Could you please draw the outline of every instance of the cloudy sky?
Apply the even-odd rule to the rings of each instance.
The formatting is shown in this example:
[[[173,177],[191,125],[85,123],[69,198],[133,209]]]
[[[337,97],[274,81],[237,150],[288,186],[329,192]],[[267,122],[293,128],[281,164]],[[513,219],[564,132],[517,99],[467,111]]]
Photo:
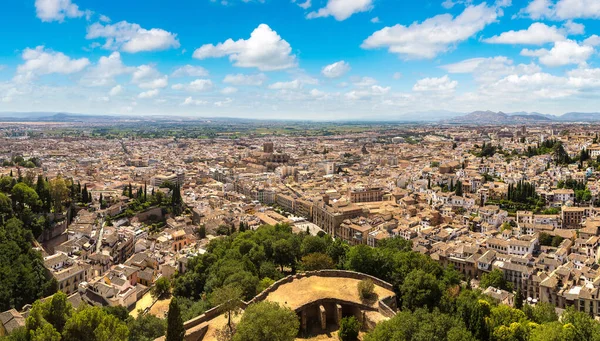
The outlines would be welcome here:
[[[568,111],[600,111],[600,0],[421,0],[417,1],[379,0],[19,0],[6,1],[0,22],[0,111],[57,111],[94,114],[158,114],[268,118],[340,119],[377,117],[408,118],[414,111],[443,110],[466,112],[475,110],[534,111],[550,114],[561,114]]]

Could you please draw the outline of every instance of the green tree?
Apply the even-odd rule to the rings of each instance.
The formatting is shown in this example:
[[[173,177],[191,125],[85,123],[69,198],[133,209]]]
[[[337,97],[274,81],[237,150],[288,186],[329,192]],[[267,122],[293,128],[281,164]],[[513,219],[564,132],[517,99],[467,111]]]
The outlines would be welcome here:
[[[495,288],[510,291],[512,291],[512,283],[507,282],[505,279],[502,271],[498,269],[494,269],[490,272],[482,275],[479,287],[486,290],[490,286]]]
[[[160,299],[169,295],[171,287],[171,283],[169,279],[163,276],[164,277],[161,277],[155,282],[151,292],[152,296],[156,299]]]
[[[38,195],[35,190],[28,186],[24,183],[17,183],[12,189],[12,199],[15,205],[21,213],[26,207],[28,207],[35,211],[41,206],[41,202]]]
[[[427,273],[424,270],[418,269],[409,273],[400,289],[401,294],[402,306],[407,309],[411,309],[411,310],[422,307],[429,307],[430,309],[436,306],[442,296],[442,292],[439,283],[434,275]]]
[[[555,308],[552,304],[545,302],[540,302],[535,305],[536,306],[526,305],[523,307],[523,311],[526,315],[528,319],[538,324],[544,324],[552,322],[558,321],[558,316]]]
[[[341,319],[340,323],[340,327],[338,332],[338,336],[341,341],[353,341],[358,339],[360,328],[360,324],[357,319],[353,316],[349,317],[345,317]]]
[[[523,308],[523,304],[524,298],[520,287],[519,287],[516,292],[514,299],[514,305],[516,309],[521,309]]]
[[[199,238],[202,239],[206,238],[206,227],[203,225],[202,224],[199,228],[197,233]]]
[[[263,301],[249,306],[244,313],[237,327],[237,330],[234,336],[234,341],[293,341],[297,336],[300,324],[296,313],[290,309],[282,306],[274,302],[267,301]]]
[[[331,269],[335,268],[335,264],[331,258],[325,254],[321,253],[312,253],[303,257],[301,261],[301,266],[303,270],[307,271],[311,271],[327,269]]]
[[[417,341],[433,340],[440,341],[475,341],[475,339],[471,334],[464,326],[462,321],[450,315],[443,314],[436,310],[429,312],[424,309],[418,309],[413,312],[407,311],[401,311],[394,317],[389,320],[379,323],[374,329],[364,337],[364,341],[382,341],[386,340]]]
[[[231,320],[231,317],[239,312],[241,308],[241,303],[243,291],[240,287],[232,285],[228,285],[217,289],[212,293],[211,298],[211,303],[215,306],[219,307],[218,309],[223,313],[227,313],[229,331],[232,332],[233,328]]]
[[[167,318],[166,341],[183,341],[185,334],[184,322],[182,318],[180,308],[176,297],[173,297],[170,303]]]
[[[63,333],[63,341],[76,341],[80,340],[103,341],[115,340],[118,341],[127,341],[129,332],[126,325],[116,317],[105,312],[102,308],[87,306],[75,312],[71,318],[66,322]]]
[[[37,329],[30,332],[30,341],[61,341],[61,334],[50,324],[44,324],[42,327]]]
[[[69,190],[64,179],[60,175],[49,182],[49,192],[55,212],[62,212],[64,202],[66,202],[69,196]]]
[[[128,320],[127,325],[130,332],[129,337],[129,341],[152,341],[166,333],[166,320],[161,319],[151,314],[139,314],[137,318],[134,319],[130,317]]]

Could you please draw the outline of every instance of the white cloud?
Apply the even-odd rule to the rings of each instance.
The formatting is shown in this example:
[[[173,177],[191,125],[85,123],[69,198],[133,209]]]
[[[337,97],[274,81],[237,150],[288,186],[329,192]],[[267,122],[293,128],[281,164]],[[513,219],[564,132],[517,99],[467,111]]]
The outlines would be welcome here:
[[[251,34],[250,38],[246,40],[242,39],[235,41],[229,39],[222,43],[216,45],[208,44],[202,46],[194,51],[193,57],[198,59],[215,58],[229,56],[230,60],[235,66],[249,68],[253,67],[263,71],[268,71],[281,70],[291,68],[297,66],[296,56],[292,54],[292,49],[289,43],[282,38],[266,24],[260,24]]]
[[[81,17],[85,14],[78,7],[77,5],[71,2],[71,0],[35,0],[36,16],[44,22],[60,21],[58,22],[63,22],[65,18],[72,18]]]
[[[158,89],[154,89],[144,92],[140,93],[138,96],[138,98],[143,99],[152,98],[158,95],[160,91]]]
[[[222,82],[226,83],[241,86],[260,86],[267,80],[267,76],[262,73],[252,75],[238,74],[230,74],[226,75]]]
[[[226,87],[221,90],[221,93],[227,95],[236,93],[238,90],[237,88],[233,87]]]
[[[585,26],[582,24],[571,21],[573,20],[568,20],[563,26],[568,34],[576,35],[580,35],[585,33]]]
[[[384,87],[377,85],[372,85],[372,86],[347,92],[344,96],[348,99],[353,100],[366,100],[371,98],[375,96],[381,96],[385,95],[389,93],[392,87]]]
[[[401,79],[403,75],[401,75],[403,74],[399,72],[395,72],[393,75],[393,79],[397,80]]]
[[[350,69],[350,65],[343,60],[326,66],[321,70],[322,75],[328,78],[337,78],[341,77],[346,74]]]
[[[217,107],[222,107],[227,106],[233,102],[234,101],[230,98],[226,98],[226,99],[222,101],[218,101],[214,102],[214,105]]]
[[[205,77],[209,75],[209,71],[204,68],[199,66],[186,65],[184,66],[179,68],[174,71],[171,76],[174,77],[184,77],[188,76],[195,77]]]
[[[567,78],[560,77],[545,73],[539,72],[528,75],[510,75],[494,83],[487,85],[481,89],[482,93],[494,96],[504,95],[508,98],[525,94],[527,94],[529,101],[532,97],[552,99],[567,97],[574,94],[578,91],[569,85]]]
[[[440,67],[451,74],[461,74],[472,73],[476,81],[483,83],[489,83],[497,80],[503,77],[513,74],[521,75],[526,74],[532,74],[540,72],[541,68],[535,64],[523,64],[513,65],[513,60],[503,56],[496,56],[498,57],[486,58],[476,58],[468,59],[452,64],[444,65]]]
[[[333,16],[336,20],[341,21],[345,20],[351,16],[356,13],[370,11],[373,7],[373,0],[328,0],[326,7],[322,8],[317,11],[309,13],[306,17],[310,19],[322,17],[326,17]]]
[[[312,1],[310,0],[306,0],[303,2],[300,0],[292,0],[292,2],[297,4],[300,7],[306,10],[312,6]]]
[[[119,49],[124,52],[133,53],[148,51],[158,51],[173,48],[179,48],[180,44],[176,37],[176,34],[157,28],[153,28],[149,30],[143,28],[139,25],[122,21],[117,23],[104,25],[100,23],[95,23],[88,27],[87,32],[86,39],[105,39],[106,41],[102,47],[106,49],[115,50]]]
[[[496,36],[483,40],[487,43],[500,44],[521,44],[540,45],[553,42],[565,40],[566,39],[564,33],[555,26],[548,26],[542,23],[533,23],[525,30],[513,31],[515,30],[508,31]]]
[[[551,67],[560,66],[571,64],[580,64],[586,62],[594,52],[594,48],[590,46],[580,45],[576,42],[571,40],[562,41],[556,42],[551,50],[543,49],[534,50],[524,49],[521,51],[521,55],[526,56],[539,58],[540,63]]]
[[[381,22],[379,18],[380,17],[375,17],[371,19],[371,23],[376,23],[374,24],[379,23]]]
[[[560,0],[556,1],[552,0],[532,0],[525,9],[520,12],[527,15],[533,19],[538,19],[545,18],[555,20],[561,20],[581,18],[597,19],[600,18],[600,2],[596,0]]]
[[[413,91],[424,92],[428,92],[432,91],[439,92],[450,92],[455,90],[459,82],[451,80],[446,74],[445,76],[438,78],[426,78],[418,80],[413,87]]]
[[[212,90],[213,86],[213,82],[211,80],[207,79],[197,79],[187,84],[176,84],[172,86],[172,89],[177,90],[185,90],[191,92],[203,92]]]
[[[108,16],[104,15],[100,15],[99,19],[101,22],[110,23],[111,21],[111,20]]]
[[[91,63],[87,58],[73,59],[60,52],[56,52],[46,48],[43,46],[37,46],[35,49],[27,48],[23,51],[22,56],[24,63],[18,66],[16,79],[21,80],[29,80],[39,75],[58,74],[70,74],[82,71],[85,68]]]
[[[377,80],[371,77],[362,77],[353,83],[355,86],[360,87],[369,87],[374,85],[377,84]]]
[[[438,15],[432,18],[427,19],[421,23],[415,22],[409,26],[397,25],[390,27],[386,27],[374,33],[364,41],[361,47],[365,49],[375,49],[385,47],[392,53],[398,54],[406,59],[427,58],[431,59],[439,54],[449,50],[459,43],[468,39],[485,28],[489,24],[495,22],[502,13],[501,9],[494,7],[489,7],[484,3],[477,6],[469,6],[457,17],[447,14]]]
[[[109,92],[110,97],[111,96],[116,96],[123,92],[123,87],[120,85],[116,85],[116,86],[112,88]]]
[[[207,101],[199,100],[195,100],[190,96],[191,97],[187,97],[182,104],[183,106],[187,106],[196,105],[194,106],[204,105],[208,103]]]
[[[269,89],[280,90],[292,90],[299,89],[302,87],[302,83],[298,80],[292,80],[294,81],[284,82],[277,82],[270,85],[269,84]]]
[[[90,68],[83,76],[81,80],[81,84],[88,86],[109,86],[115,84],[115,77],[125,74],[131,73],[135,71],[135,67],[126,67],[123,63],[119,52],[113,52],[110,56],[106,57],[104,56],[99,59],[98,64]]]
[[[583,45],[592,46],[596,46],[600,45],[600,36],[594,34],[583,41]]]
[[[168,86],[168,76],[162,74],[151,65],[142,65],[137,67],[132,76],[132,83],[143,89],[152,89],[163,88]]]

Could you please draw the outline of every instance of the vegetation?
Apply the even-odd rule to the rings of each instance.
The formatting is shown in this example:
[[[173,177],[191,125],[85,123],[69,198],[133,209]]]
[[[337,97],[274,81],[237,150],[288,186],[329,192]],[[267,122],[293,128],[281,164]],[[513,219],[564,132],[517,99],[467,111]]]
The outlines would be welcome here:
[[[152,295],[155,299],[159,299],[169,295],[170,294],[171,284],[168,278],[164,277],[160,277],[154,284],[154,288],[153,286],[151,293]]]
[[[177,298],[173,298],[170,303],[167,318],[166,341],[184,341],[185,331],[181,314],[180,308],[178,304]]]
[[[359,282],[357,290],[358,288],[359,297],[363,300],[368,300],[372,299],[375,295],[374,288],[374,283],[369,279],[368,279]]]
[[[280,306],[276,303],[267,301],[263,301],[249,306],[244,313],[238,325],[233,341],[294,341],[298,333],[300,322],[295,312],[288,308]]]
[[[206,253],[190,259],[188,272],[175,277],[172,299],[166,323],[152,317],[142,315],[136,319],[126,316],[120,308],[104,309],[84,306],[75,311],[68,305],[65,294],[57,294],[50,300],[36,302],[28,318],[27,327],[12,334],[7,340],[74,340],[85,335],[85,339],[102,340],[108,334],[111,340],[149,340],[166,333],[168,340],[182,340],[184,332],[183,321],[196,316],[210,308],[220,304],[224,313],[235,313],[241,299],[247,300],[286,274],[292,274],[305,266],[304,257],[316,254],[327,255],[336,268],[366,273],[392,283],[397,297],[397,305],[401,310],[396,317],[381,323],[371,332],[364,335],[364,340],[492,340],[594,340],[600,332],[600,325],[585,313],[568,310],[559,323],[553,306],[541,303],[533,307],[523,302],[521,309],[500,305],[490,298],[464,284],[462,276],[452,268],[444,268],[428,257],[412,251],[411,243],[398,238],[383,240],[374,248],[363,245],[351,246],[327,236],[310,236],[303,233],[294,234],[288,225],[276,225],[238,232],[210,242]],[[230,330],[234,340],[293,340],[297,335],[299,323],[296,313],[275,303],[264,301],[247,307],[238,324]],[[500,270],[495,270],[481,277],[480,288],[491,286],[511,291],[513,285],[505,280]],[[341,337],[355,328],[353,321],[346,321]]]
[[[341,319],[340,323],[340,327],[338,332],[338,336],[341,341],[354,341],[358,339],[360,328],[360,324],[357,319],[353,316],[347,317]]]
[[[510,291],[512,291],[512,283],[508,282],[504,279],[503,273],[500,269],[495,269],[490,272],[483,275],[480,282],[480,286],[483,290],[491,286],[495,288]]]

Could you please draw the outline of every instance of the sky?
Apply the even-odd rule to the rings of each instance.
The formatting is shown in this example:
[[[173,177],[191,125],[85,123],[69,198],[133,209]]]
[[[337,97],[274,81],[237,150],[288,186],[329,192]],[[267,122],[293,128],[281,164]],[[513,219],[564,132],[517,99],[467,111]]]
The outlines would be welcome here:
[[[304,119],[327,120],[366,119],[418,119],[420,112],[430,111],[469,112],[479,110],[512,112],[523,111],[557,115],[572,111],[600,112],[600,0],[594,0],[268,0],[6,0],[0,19],[0,112],[61,112],[124,115],[222,116],[267,119]]]

